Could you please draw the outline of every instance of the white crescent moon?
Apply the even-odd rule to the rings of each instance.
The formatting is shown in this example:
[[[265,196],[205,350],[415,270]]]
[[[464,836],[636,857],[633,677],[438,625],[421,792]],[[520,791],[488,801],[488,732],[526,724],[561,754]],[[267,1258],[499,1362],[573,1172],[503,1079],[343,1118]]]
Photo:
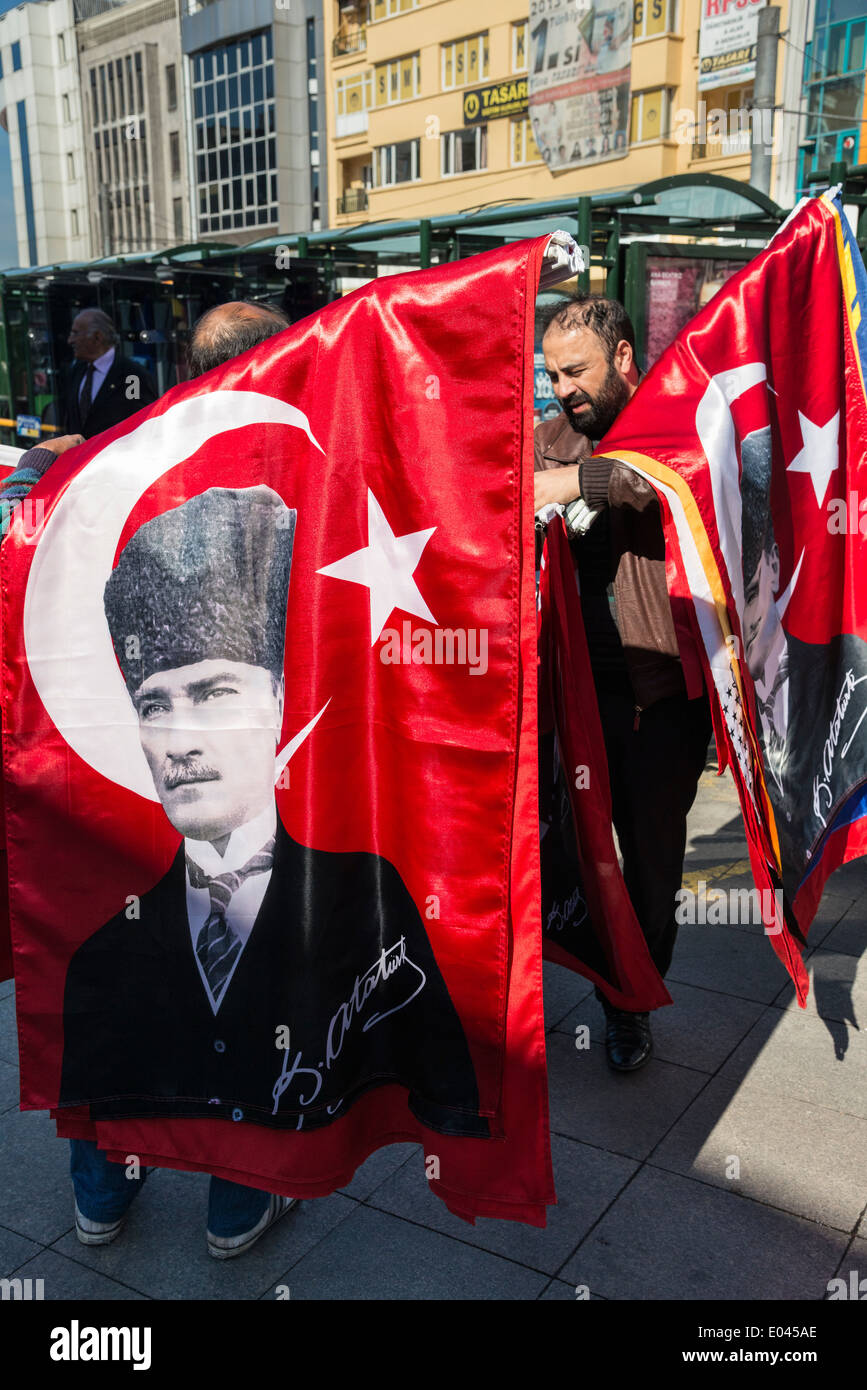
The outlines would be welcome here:
[[[322,451],[303,412],[286,402],[259,392],[219,390],[179,400],[162,414],[145,419],[133,432],[105,446],[72,480],[45,521],[29,573],[24,606],[24,643],[27,662],[37,691],[53,723],[76,754],[102,776],[152,801],[159,801],[138,737],[138,724],[113,649],[103,605],[103,593],[125,523],[136,504],[154,482],[221,432],[259,423],[281,423],[302,430],[316,448]]]

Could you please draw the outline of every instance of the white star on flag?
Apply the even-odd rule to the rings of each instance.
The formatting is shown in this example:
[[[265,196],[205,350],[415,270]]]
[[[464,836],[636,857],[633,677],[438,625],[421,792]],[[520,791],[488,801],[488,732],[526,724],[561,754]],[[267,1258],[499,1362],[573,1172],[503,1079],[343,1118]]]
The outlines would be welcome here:
[[[838,439],[840,415],[839,411],[823,426],[817,426],[799,411],[798,415],[802,434],[803,447],[788,466],[788,471],[800,472],[809,474],[814,488],[817,504],[822,507],[831,475],[839,464],[839,452]]]
[[[424,600],[413,576],[425,546],[435,531],[435,527],[396,537],[372,491],[368,488],[368,545],[319,570],[320,574],[364,585],[370,590],[371,645],[375,644],[394,609],[423,618],[436,625],[436,620]]]

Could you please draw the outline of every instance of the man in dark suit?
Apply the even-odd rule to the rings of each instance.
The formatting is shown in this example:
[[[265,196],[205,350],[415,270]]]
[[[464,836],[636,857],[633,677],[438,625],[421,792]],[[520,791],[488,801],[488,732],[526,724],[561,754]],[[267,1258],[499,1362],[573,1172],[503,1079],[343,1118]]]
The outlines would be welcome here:
[[[322,852],[295,844],[283,829],[274,800],[275,752],[282,727],[284,640],[295,515],[269,487],[214,488],[145,523],[127,543],[105,588],[105,609],[111,640],[138,718],[141,742],[163,809],[184,840],[168,873],[141,900],[137,915],[125,908],[79,947],[68,968],[65,996],[61,1105],[89,1104],[92,1118],[202,1116],[306,1130],[332,1123],[364,1090],[393,1082],[407,1087],[411,1110],[427,1125],[448,1134],[488,1134],[466,1040],[416,907],[394,866],[374,854]]]
[[[68,342],[73,349],[75,360],[64,406],[64,428],[66,433],[82,435],[88,439],[118,424],[158,398],[158,393],[151,377],[118,351],[119,338],[111,320],[101,309],[84,309],[73,320]]]

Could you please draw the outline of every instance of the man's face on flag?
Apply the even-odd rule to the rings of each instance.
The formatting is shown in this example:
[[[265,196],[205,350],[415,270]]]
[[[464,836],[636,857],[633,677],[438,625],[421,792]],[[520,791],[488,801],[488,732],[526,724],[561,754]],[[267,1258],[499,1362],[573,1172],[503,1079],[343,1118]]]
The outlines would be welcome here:
[[[573,429],[595,440],[602,438],[627,403],[630,393],[624,374],[619,368],[618,352],[609,360],[606,346],[593,330],[585,326],[564,328],[555,323],[548,328],[543,340],[545,363],[554,393]]]
[[[171,823],[186,838],[217,841],[260,814],[274,796],[275,750],[282,724],[283,684],[262,667],[219,659],[211,659],[167,671],[156,672],[145,680],[132,697],[138,716],[141,742],[160,801]]]
[[[778,548],[775,542],[769,550],[763,550],[755,572],[746,582],[743,618],[743,629],[747,666],[754,680],[763,676],[773,638],[779,622],[776,609],[775,598],[779,588],[780,565]]]

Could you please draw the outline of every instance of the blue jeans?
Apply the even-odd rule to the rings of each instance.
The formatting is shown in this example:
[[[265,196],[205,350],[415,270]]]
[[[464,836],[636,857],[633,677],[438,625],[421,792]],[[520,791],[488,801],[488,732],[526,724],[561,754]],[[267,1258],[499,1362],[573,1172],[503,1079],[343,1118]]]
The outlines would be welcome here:
[[[76,1201],[83,1216],[93,1221],[111,1223],[123,1216],[142,1187],[146,1177],[127,1178],[125,1165],[111,1162],[93,1141],[70,1140],[71,1157],[70,1168]],[[210,1180],[207,1226],[212,1235],[225,1238],[241,1235],[257,1224],[268,1206],[270,1193],[212,1176]]]

